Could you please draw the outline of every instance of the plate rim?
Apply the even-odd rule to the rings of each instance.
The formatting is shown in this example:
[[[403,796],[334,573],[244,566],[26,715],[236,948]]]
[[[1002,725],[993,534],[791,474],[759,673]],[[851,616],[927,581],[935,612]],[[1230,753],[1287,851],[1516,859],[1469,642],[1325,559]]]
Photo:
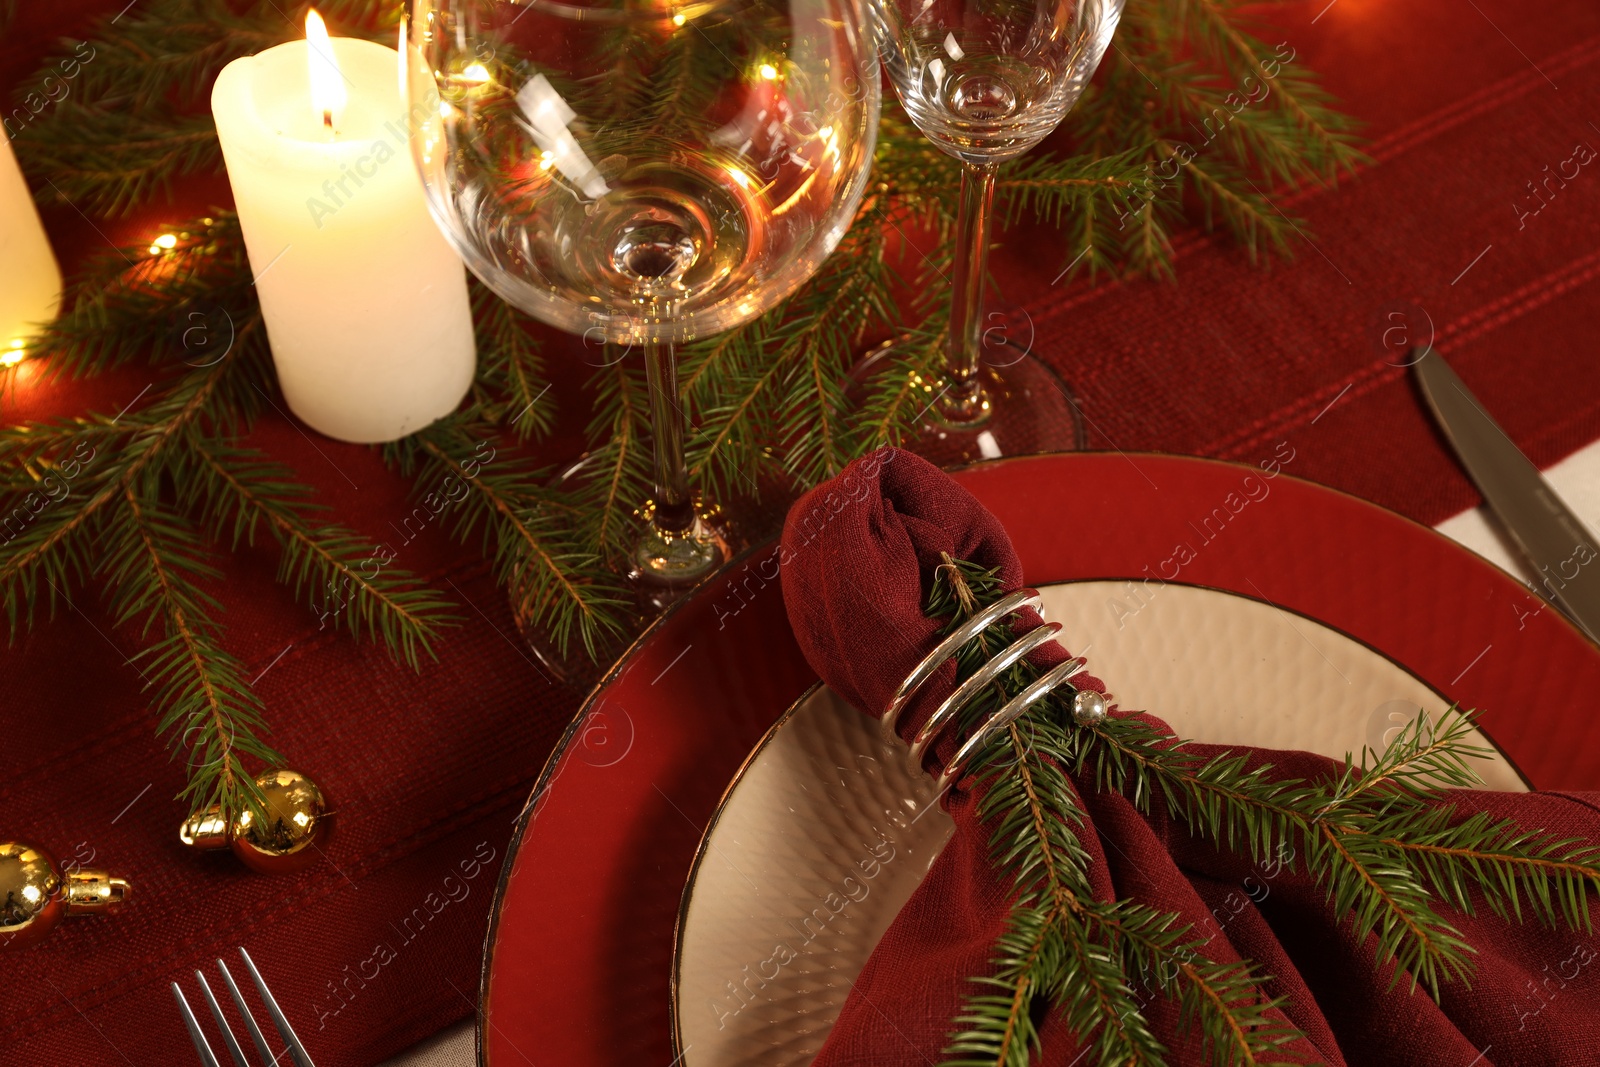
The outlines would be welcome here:
[[[760,756],[774,740],[778,733],[813,696],[827,685],[819,678],[797,698],[763,734],[729,780],[702,834],[682,890],[673,933],[670,1015],[673,1063],[688,1066],[681,1028],[682,1014],[679,1004],[684,932],[693,888],[714,833],[735,791]],[[1431,683],[1417,676],[1413,670],[1376,646],[1334,625],[1294,608],[1280,606],[1266,598],[1202,583],[1171,580],[1166,585],[1195,589],[1256,604],[1294,615],[1343,637],[1405,673],[1448,707],[1457,706]],[[1475,728],[1499,757],[1509,766],[1529,792],[1536,791],[1528,776],[1483,727],[1475,724]],[[1106,582],[1115,583],[1133,580],[1126,577],[1095,577],[1039,583],[1038,588]]]
[[[743,564],[747,559],[766,551],[773,541],[769,540],[751,546],[732,557],[684,595],[671,603],[649,623],[589,689],[543,763],[514,826],[490,904],[489,922],[486,929],[474,1023],[474,1050],[476,1067],[488,1067],[489,1061],[484,1037],[496,940],[507,886],[539,796],[546,789],[580,728],[608,687],[624,673],[657,630],[698,598],[717,577]]]
[[[476,1067],[493,1067],[484,1041],[495,947],[507,887],[521,849],[533,802],[546,786],[556,766],[566,756],[576,731],[604,691],[624,673],[659,628],[706,592],[720,576],[766,550],[778,539],[770,539],[739,553],[651,622],[589,690],[542,766],[514,827],[490,905],[475,1013],[474,1044]],[[1259,475],[1262,468],[1242,461],[1155,450],[1126,450],[1113,448],[1065,452],[1037,452],[981,461],[943,469],[950,474],[981,473],[1014,464],[1083,456],[1145,458],[1245,471]],[[1489,569],[1497,578],[1511,583],[1546,605],[1554,607],[1551,601],[1483,555],[1417,519],[1350,492],[1282,470],[1274,476],[1356,503],[1362,508],[1421,530],[1439,543]],[[1550,614],[1588,647],[1600,654],[1600,642],[1580,630],[1558,608]]]

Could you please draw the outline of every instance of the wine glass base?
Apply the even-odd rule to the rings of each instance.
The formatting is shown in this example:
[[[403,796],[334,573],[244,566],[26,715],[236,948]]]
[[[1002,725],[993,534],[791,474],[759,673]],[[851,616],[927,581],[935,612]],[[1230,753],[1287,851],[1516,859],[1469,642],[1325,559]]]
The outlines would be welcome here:
[[[562,684],[583,693],[594,686],[656,617],[723,565],[742,547],[733,527],[717,507],[705,504],[695,497],[695,520],[688,534],[666,538],[649,523],[654,505],[647,501],[634,518],[640,525],[640,537],[626,558],[614,557],[608,561],[611,570],[628,579],[633,595],[632,610],[620,632],[598,635],[592,656],[577,636],[570,637],[565,652],[546,634],[517,620],[521,637],[547,675]],[[589,456],[585,454],[556,473],[550,485],[571,490],[589,474]]]
[[[948,417],[939,402],[941,392],[935,387],[920,418],[916,435],[902,442],[903,447],[945,468],[983,460],[1045,452],[1082,451],[1086,446],[1085,427],[1075,393],[1051,367],[1022,348],[1005,340],[987,343],[978,374],[987,402],[976,419],[959,420]],[[864,389],[865,382],[880,373],[892,373],[893,359],[902,341],[892,340],[873,349],[851,372],[853,390]]]
[[[644,527],[632,549],[628,577],[639,585],[641,593],[653,602],[669,603],[712,573],[733,555],[730,532],[719,508],[702,503],[697,494],[693,500],[694,516],[689,529],[679,534],[660,529],[652,520],[655,504],[648,501],[638,513]],[[670,594],[663,602],[661,594]]]

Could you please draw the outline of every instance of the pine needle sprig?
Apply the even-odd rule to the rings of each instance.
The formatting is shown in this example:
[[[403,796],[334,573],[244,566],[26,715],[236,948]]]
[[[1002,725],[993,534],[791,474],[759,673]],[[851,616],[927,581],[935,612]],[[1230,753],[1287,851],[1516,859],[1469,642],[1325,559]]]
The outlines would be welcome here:
[[[611,636],[624,633],[633,603],[623,578],[607,568],[575,533],[574,506],[570,496],[549,486],[551,473],[512,453],[491,424],[473,420],[468,413],[447,417],[384,450],[403,473],[414,476],[414,496],[432,516],[446,516],[452,535],[461,543],[477,546],[492,561],[498,581],[508,592],[519,626],[540,628],[564,655],[574,636],[591,655]]]
[[[171,392],[149,406],[152,419],[131,421],[127,436],[86,476],[84,502],[76,507],[44,507],[25,519],[19,534],[10,534],[0,550],[0,593],[5,601],[13,635],[36,618],[54,615],[57,599],[68,595],[81,578],[94,572],[96,533],[135,488],[150,486],[149,474],[159,473],[167,449],[193,421],[199,419],[222,371],[188,373]],[[36,424],[0,437],[0,460],[5,458],[5,449],[17,441],[49,450],[59,456],[78,449],[69,438],[45,442],[46,428]],[[88,461],[99,456],[95,449]]]
[[[981,753],[970,772],[980,784],[979,819],[991,834],[992,863],[1007,875],[1018,893],[1006,933],[997,944],[996,973],[973,980],[985,990],[968,997],[946,1049],[947,1064],[1027,1066],[1038,1039],[1033,1018],[1044,1003],[1063,1013],[1065,1021],[1103,1064],[1163,1064],[1168,1052],[1151,1030],[1137,991],[1141,986],[1176,1000],[1186,1023],[1198,1029],[1208,1062],[1216,1064],[1266,1064],[1280,1046],[1301,1036],[1273,1013],[1281,1003],[1258,992],[1264,977],[1249,966],[1211,961],[1192,927],[1175,916],[1127,901],[1097,902],[1086,875],[1090,859],[1076,833],[1086,822],[1066,770],[1076,764],[1082,737],[1057,717],[1029,713]],[[948,557],[928,594],[928,615],[946,619],[946,633],[1000,595],[997,574]],[[968,728],[1038,675],[1024,662],[1012,668],[962,712]],[[966,678],[1015,637],[1003,620],[956,652],[957,678]]]
[[[1278,106],[1320,151],[1314,161],[1328,167],[1327,176],[1333,178],[1341,168],[1352,167],[1363,158],[1348,136],[1349,122],[1327,107],[1327,99],[1301,71],[1283,63],[1270,63],[1274,70],[1268,71],[1271,56],[1262,44],[1239,27],[1237,13],[1217,0],[1165,0],[1164,6],[1192,15],[1180,22],[1187,40],[1194,42],[1202,53],[1222,63],[1241,86],[1251,75],[1273,85]]]
[[[1252,753],[1202,755],[1142,718],[1114,717],[1082,729],[1051,696],[980,753],[970,772],[982,791],[978,815],[990,832],[994,864],[1010,876],[1018,894],[1013,923],[997,946],[994,974],[973,979],[984,988],[964,1006],[949,1051],[964,1063],[1026,1063],[1015,1042],[1035,1039],[1024,1006],[1043,994],[1041,963],[1064,957],[1040,925],[1060,924],[1065,945],[1100,945],[1116,954],[1125,986],[1176,999],[1185,1027],[1200,1035],[1210,1063],[1265,1063],[1298,1037],[1263,990],[1268,978],[1247,961],[1233,966],[1209,959],[1194,931],[1173,916],[1117,901],[1113,912],[1087,892],[1083,873],[1088,860],[1076,835],[1084,820],[1072,780],[1123,794],[1143,812],[1159,806],[1220,847],[1259,862],[1274,855],[1305,872],[1323,889],[1332,913],[1360,939],[1371,938],[1392,985],[1405,978],[1437,1000],[1442,984],[1470,979],[1474,949],[1443,909],[1470,916],[1479,900],[1499,916],[1521,921],[1528,911],[1545,924],[1590,930],[1590,896],[1600,890],[1600,847],[1531,830],[1480,813],[1460,819],[1444,790],[1478,784],[1470,763],[1488,752],[1473,740],[1472,717],[1453,711],[1435,720],[1421,714],[1380,753],[1365,749],[1322,780],[1292,778]],[[1083,978],[1099,964],[1081,950],[1071,974],[1079,985],[1049,997],[1105,1063],[1163,1062],[1164,1050],[1139,1047],[1126,1032],[1103,1026],[1113,986]],[[952,626],[1001,595],[996,573],[948,559],[928,591],[927,614]],[[1016,665],[962,714],[967,729],[1039,675],[1036,667]],[[957,677],[967,677],[1014,637],[1004,619],[956,653]]]
[[[593,378],[596,390],[593,413],[589,427],[589,440],[597,442],[585,458],[585,477],[576,491],[584,542],[598,558],[618,562],[626,559],[628,543],[633,527],[633,510],[652,494],[653,456],[648,436],[650,420],[647,384],[638,360],[629,358],[620,348],[608,345],[603,348],[608,361]]]
[[[230,356],[235,364],[266,356],[264,342],[250,335],[259,327],[259,317],[237,215],[220,211],[214,215],[177,223],[167,232],[177,242],[171,250],[153,255],[147,247],[126,246],[90,260],[68,286],[72,298],[65,312],[31,341],[29,347],[46,376],[84,379],[140,360],[154,367],[175,369],[208,365]]]
[[[41,204],[62,204],[101,218],[125,215],[143,203],[169,198],[176,183],[186,177],[216,172],[221,167],[221,154],[213,123],[209,115],[183,115],[163,102],[140,112],[124,111],[115,104],[85,103],[70,99],[61,103],[47,121],[36,121],[21,129],[14,142],[26,173],[40,177],[33,194]]]
[[[309,490],[293,480],[291,472],[252,449],[196,435],[187,444],[186,466],[173,469],[178,499],[188,513],[202,515],[213,536],[236,549],[242,544],[254,544],[258,528],[264,527],[279,548],[278,580],[319,617],[319,628],[341,625],[353,636],[379,641],[398,659],[419,671],[423,654],[433,656],[432,645],[443,629],[460,622],[449,601],[427,586],[419,584],[415,576],[354,531],[337,523],[313,522],[307,515],[323,509],[309,500]]]
[[[1482,811],[1457,821],[1454,806],[1440,805],[1418,814],[1400,810],[1375,820],[1365,830],[1387,846],[1405,855],[1428,886],[1458,912],[1475,915],[1474,896],[1481,896],[1495,915],[1522,923],[1524,907],[1546,926],[1553,927],[1564,922],[1568,928],[1592,935],[1591,896],[1599,888],[1600,848],[1576,839],[1554,839],[1524,830],[1510,820],[1497,820]]]
[[[204,557],[197,535],[180,516],[163,508],[149,494],[130,487],[122,489],[123,503],[106,527],[108,550],[104,572],[111,591],[111,608],[118,625],[142,619],[145,632],[158,629],[159,639],[132,658],[161,712],[157,731],[172,734],[173,748],[188,757],[188,783],[179,797],[188,800],[192,813],[216,805],[225,813],[248,810],[264,818],[264,801],[244,758],[266,766],[282,766],[282,757],[256,735],[264,726],[261,703],[245,679],[239,662],[220,645],[211,617],[220,606],[193,584],[195,578],[215,578],[219,574]]]
[[[482,417],[492,422],[505,423],[520,441],[536,439],[551,431],[556,411],[538,345],[526,330],[527,318],[473,277],[469,281],[478,352],[478,368],[473,389],[475,405]]]
[[[1339,801],[1336,785],[1272,778],[1270,763],[1247,769],[1248,756],[1220,755],[1206,761],[1173,745],[1177,740],[1136,719],[1109,720],[1090,733],[1080,758],[1101,788],[1116,789],[1146,811],[1156,795],[1165,800],[1169,813],[1197,827],[1223,846],[1261,860],[1286,847],[1324,888],[1335,913],[1349,918],[1358,937],[1376,933],[1379,962],[1393,961],[1436,996],[1442,978],[1465,978],[1470,972],[1467,947],[1456,929],[1438,915],[1419,876],[1394,851],[1360,829],[1372,806],[1395,802],[1391,792]],[[1397,737],[1392,748],[1405,748],[1407,738]]]

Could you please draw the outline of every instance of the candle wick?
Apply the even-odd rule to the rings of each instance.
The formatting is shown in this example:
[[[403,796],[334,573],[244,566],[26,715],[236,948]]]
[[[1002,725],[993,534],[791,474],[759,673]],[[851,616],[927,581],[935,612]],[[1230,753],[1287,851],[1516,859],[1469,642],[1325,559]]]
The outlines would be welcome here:
[[[333,116],[331,110],[323,110],[323,125],[330,138],[334,135],[334,125]]]

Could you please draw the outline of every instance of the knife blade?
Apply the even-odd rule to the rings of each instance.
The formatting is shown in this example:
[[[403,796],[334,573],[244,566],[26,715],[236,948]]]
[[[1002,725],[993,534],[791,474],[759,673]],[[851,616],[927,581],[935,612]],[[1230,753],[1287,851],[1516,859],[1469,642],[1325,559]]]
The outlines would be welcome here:
[[[1425,400],[1468,474],[1520,550],[1539,574],[1535,590],[1555,604],[1592,639],[1600,642],[1600,553],[1594,533],[1572,512],[1441,356],[1429,348],[1414,360],[1413,371]]]

